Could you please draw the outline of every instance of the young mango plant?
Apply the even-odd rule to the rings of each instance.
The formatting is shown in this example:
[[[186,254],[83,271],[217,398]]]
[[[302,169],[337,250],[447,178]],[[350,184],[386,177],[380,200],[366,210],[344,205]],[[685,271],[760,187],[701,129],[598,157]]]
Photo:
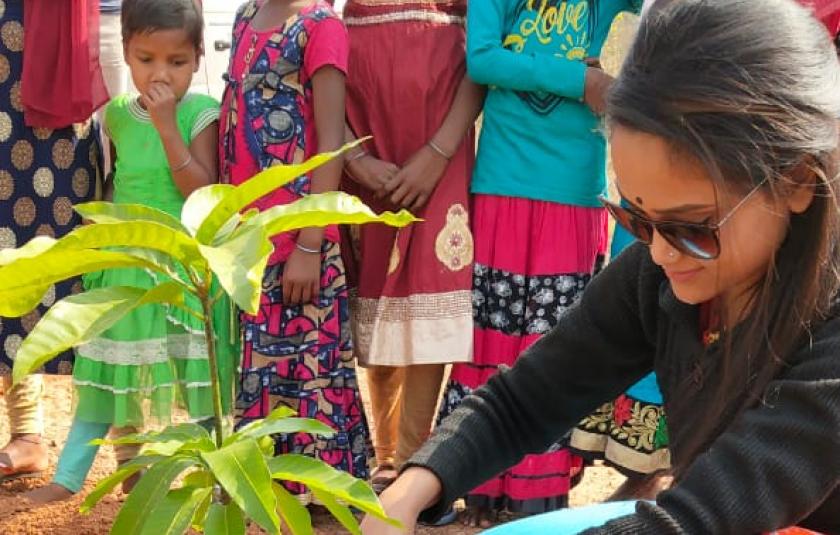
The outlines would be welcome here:
[[[105,287],[68,297],[53,305],[22,344],[15,359],[13,382],[35,371],[55,355],[87,342],[110,327],[128,312],[150,302],[181,309],[203,321],[214,403],[214,433],[192,422],[168,427],[159,432],[133,434],[110,443],[143,444],[140,456],[120,466],[114,474],[99,483],[83,503],[82,512],[88,511],[118,484],[137,472],[143,474],[120,510],[110,532],[116,534],[181,534],[191,527],[210,535],[243,535],[249,519],[269,533],[278,534],[284,524],[294,535],[314,533],[308,511],[278,481],[301,482],[351,532],[360,533],[350,506],[387,520],[375,494],[365,483],[320,461],[303,455],[274,455],[272,434],[300,432],[331,436],[331,428],[317,421],[293,417],[293,411],[284,407],[234,433],[226,433],[211,314],[219,285],[242,311],[257,313],[262,275],[272,249],[271,236],[304,227],[377,222],[400,227],[416,221],[408,212],[375,214],[358,199],[338,192],[307,196],[291,204],[262,211],[245,211],[252,202],[339,155],[353,144],[339,150],[314,157],[303,164],[271,167],[240,186],[213,184],[195,191],[185,202],[180,220],[147,206],[94,202],[76,206],[76,211],[91,222],[59,240],[39,236],[20,248],[0,251],[0,316],[19,317],[36,307],[53,283],[97,270],[127,267],[143,268],[164,275],[164,282],[148,290],[131,287]]]

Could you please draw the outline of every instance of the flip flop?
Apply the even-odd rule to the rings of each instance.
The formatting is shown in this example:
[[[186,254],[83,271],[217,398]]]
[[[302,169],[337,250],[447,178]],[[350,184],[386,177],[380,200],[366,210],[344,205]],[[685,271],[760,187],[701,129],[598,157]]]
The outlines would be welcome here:
[[[396,469],[393,465],[387,464],[382,464],[375,469],[370,482],[372,488],[376,494],[380,494],[392,484],[397,479]],[[388,476],[378,475],[379,473],[385,471],[390,471],[395,472],[395,476]]]
[[[455,522],[458,517],[458,515],[454,508],[451,508],[441,516],[437,521],[433,522],[418,522],[422,525],[429,527],[441,527],[449,525]]]
[[[20,468],[15,468],[15,463],[10,454],[3,451],[0,455],[0,484],[8,482],[29,479],[41,478],[46,470],[32,469],[28,467]],[[17,438],[20,440],[34,444],[41,444],[40,440],[37,442],[24,438]]]

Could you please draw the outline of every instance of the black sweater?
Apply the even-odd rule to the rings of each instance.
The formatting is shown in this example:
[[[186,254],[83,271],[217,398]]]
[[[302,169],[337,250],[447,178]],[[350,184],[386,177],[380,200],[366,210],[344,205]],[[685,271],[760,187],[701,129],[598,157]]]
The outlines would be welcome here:
[[[669,402],[692,388],[698,411],[703,411],[705,386],[715,382],[721,348],[701,346],[697,308],[677,301],[663,272],[651,260],[646,246],[638,245],[627,250],[589,285],[578,305],[569,310],[556,327],[522,355],[511,369],[500,371],[451,415],[406,466],[422,466],[436,474],[443,484],[442,499],[422,515],[424,519],[435,518],[458,497],[519,461],[525,454],[541,452],[603,402],[613,399],[653,369],[657,372],[667,414]],[[679,534],[750,534],[798,525],[830,533],[840,533],[840,319],[830,319],[814,332],[811,342],[797,351],[784,371],[768,386],[766,399],[722,427],[723,431],[707,451],[696,458],[675,488],[660,494],[655,505],[639,503],[636,514],[620,518],[588,533]],[[692,421],[669,421],[672,458],[681,460],[680,437],[691,432]]]

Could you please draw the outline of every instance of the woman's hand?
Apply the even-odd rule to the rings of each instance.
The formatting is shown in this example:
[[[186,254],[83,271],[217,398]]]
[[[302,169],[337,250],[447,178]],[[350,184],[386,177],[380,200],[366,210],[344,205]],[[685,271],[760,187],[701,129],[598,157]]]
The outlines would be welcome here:
[[[402,529],[390,525],[368,514],[360,525],[363,535],[414,535],[417,519],[421,512],[433,504],[439,498],[441,491],[441,484],[437,477],[428,469],[417,467],[411,467],[403,472],[381,495],[380,500],[388,516],[399,521],[404,525]]]
[[[421,149],[416,152],[390,182],[385,186],[385,190],[390,194],[390,199],[393,204],[407,209],[414,213],[421,209],[429,199],[443,174],[449,162],[447,158],[437,152],[428,145],[424,145]]]
[[[400,169],[393,163],[378,159],[368,154],[366,154],[358,159],[347,162],[347,170],[350,177],[358,183],[375,194],[377,198],[383,197],[385,193],[385,186],[392,180]]]
[[[289,257],[284,267],[282,283],[283,295],[283,303],[287,305],[302,305],[311,302],[318,296],[320,289],[321,254],[305,252],[296,248]]]

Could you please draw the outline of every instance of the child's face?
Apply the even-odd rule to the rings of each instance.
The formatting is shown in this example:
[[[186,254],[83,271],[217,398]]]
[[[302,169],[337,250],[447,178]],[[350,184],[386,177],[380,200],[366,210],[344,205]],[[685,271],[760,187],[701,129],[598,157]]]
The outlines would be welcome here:
[[[663,268],[678,299],[686,303],[697,304],[719,298],[734,317],[743,311],[749,291],[765,274],[774,254],[784,240],[791,208],[786,201],[774,201],[762,190],[749,197],[719,229],[720,255],[712,260],[699,260],[680,251],[654,232],[650,250],[653,261]],[[677,152],[661,138],[616,125],[611,135],[611,153],[617,177],[617,186],[624,199],[652,220],[716,224],[745,198],[746,192],[716,190],[713,181],[704,167],[694,160]]]
[[[157,30],[151,33],[135,33],[124,46],[124,51],[126,62],[130,68],[133,82],[141,94],[146,94],[153,84],[165,84],[179,100],[188,92],[192,79],[192,75],[198,70],[200,53],[190,40],[187,32],[181,29]]]

